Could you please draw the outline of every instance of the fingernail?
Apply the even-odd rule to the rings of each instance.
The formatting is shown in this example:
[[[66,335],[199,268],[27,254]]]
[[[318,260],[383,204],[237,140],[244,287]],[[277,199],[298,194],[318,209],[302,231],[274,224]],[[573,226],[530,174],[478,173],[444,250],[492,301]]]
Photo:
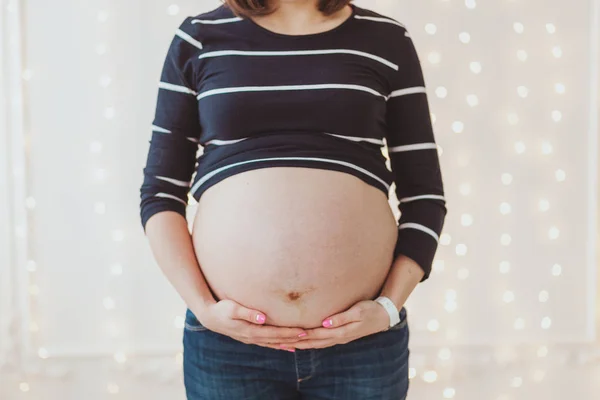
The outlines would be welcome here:
[[[322,325],[325,327],[329,327],[333,326],[333,324],[332,319],[328,319],[324,321]]]
[[[287,350],[289,352],[295,352],[295,349],[284,349]]]
[[[298,337],[303,337],[307,335],[307,333],[305,332],[303,332],[299,334]]]
[[[295,349],[291,349],[287,348],[282,344],[279,346],[284,350],[291,352],[295,352]]]
[[[260,323],[264,323],[266,319],[264,315],[258,314],[256,316],[256,320]]]

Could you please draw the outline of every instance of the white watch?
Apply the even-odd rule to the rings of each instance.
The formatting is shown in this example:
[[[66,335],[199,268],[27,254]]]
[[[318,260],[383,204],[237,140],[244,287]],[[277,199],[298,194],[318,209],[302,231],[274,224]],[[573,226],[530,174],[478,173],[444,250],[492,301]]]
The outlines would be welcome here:
[[[373,301],[375,301],[382,305],[388,314],[390,319],[390,328],[394,326],[400,322],[399,311],[393,301],[387,297],[383,296],[380,296]]]

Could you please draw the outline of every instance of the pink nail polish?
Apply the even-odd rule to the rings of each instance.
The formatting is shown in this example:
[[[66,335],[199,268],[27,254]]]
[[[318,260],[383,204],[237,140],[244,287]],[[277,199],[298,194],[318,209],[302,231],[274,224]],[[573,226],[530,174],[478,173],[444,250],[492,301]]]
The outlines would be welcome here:
[[[303,332],[299,334],[298,337],[303,337],[307,335],[307,333],[305,332]]]
[[[266,319],[264,315],[258,314],[257,313],[256,320],[260,323],[264,323]]]
[[[291,352],[295,352],[295,349],[291,349],[287,348],[282,344],[279,346],[284,350]]]
[[[324,321],[323,324],[324,327],[329,327],[333,326],[333,324],[332,319],[328,319]]]

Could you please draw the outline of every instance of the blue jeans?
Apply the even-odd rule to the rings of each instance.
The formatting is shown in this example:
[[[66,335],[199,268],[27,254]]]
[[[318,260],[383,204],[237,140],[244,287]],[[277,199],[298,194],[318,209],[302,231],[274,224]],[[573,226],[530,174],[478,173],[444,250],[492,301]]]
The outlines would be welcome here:
[[[184,382],[188,400],[362,400],[406,400],[409,384],[409,333],[406,308],[400,310],[401,322],[390,329],[360,338],[350,342],[320,349],[298,349],[295,353],[244,343],[203,327],[191,311],[187,310],[183,339],[184,353]]]

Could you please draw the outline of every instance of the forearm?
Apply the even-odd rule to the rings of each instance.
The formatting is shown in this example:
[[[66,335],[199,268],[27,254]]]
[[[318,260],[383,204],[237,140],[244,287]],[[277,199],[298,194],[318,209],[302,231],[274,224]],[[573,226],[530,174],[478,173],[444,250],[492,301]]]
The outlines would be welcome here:
[[[153,215],[148,221],[146,227],[146,234],[154,257],[165,276],[189,308],[195,313],[200,313],[207,306],[216,302],[202,273],[194,251],[192,239],[188,229],[186,220],[178,213],[165,211]]]
[[[415,261],[408,257],[400,254],[394,261],[391,267],[386,280],[381,291],[380,295],[390,298],[399,310],[403,306],[410,295],[424,276],[424,272]]]

